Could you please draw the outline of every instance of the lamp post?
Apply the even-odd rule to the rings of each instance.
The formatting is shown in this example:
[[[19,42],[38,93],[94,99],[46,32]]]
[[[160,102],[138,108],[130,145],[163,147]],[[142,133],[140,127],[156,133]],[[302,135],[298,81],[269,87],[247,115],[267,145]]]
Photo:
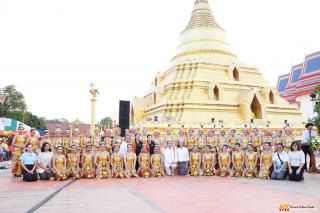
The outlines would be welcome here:
[[[313,105],[313,113],[315,113],[316,104],[317,100],[317,95],[315,93],[311,93],[310,95],[311,101]]]

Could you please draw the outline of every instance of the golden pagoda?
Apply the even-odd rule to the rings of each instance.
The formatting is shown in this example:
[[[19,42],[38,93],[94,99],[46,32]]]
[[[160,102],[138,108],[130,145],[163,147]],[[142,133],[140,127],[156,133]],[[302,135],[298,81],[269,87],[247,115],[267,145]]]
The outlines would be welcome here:
[[[179,124],[191,124],[208,123],[214,120],[222,120],[227,126],[247,124],[254,120],[255,124],[264,126],[269,122],[272,126],[282,125],[286,119],[292,126],[301,127],[304,120],[299,110],[296,106],[291,105],[280,97],[276,89],[266,80],[258,69],[242,62],[238,58],[231,50],[224,30],[215,20],[207,0],[196,0],[189,23],[180,35],[180,42],[177,48],[177,54],[172,58],[170,68],[156,75],[149,91],[144,97],[135,97],[132,102],[131,113],[131,122],[136,124],[143,121],[157,121],[161,123],[171,122]]]

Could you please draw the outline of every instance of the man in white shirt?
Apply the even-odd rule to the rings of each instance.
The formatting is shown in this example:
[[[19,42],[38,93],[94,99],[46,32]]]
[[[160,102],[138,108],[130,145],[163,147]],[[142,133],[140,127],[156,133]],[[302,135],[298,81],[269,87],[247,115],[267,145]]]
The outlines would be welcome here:
[[[304,169],[307,170],[307,156],[308,154],[311,159],[311,153],[312,155],[311,149],[310,142],[313,137],[317,137],[317,133],[314,131],[312,131],[314,124],[312,123],[307,123],[305,126],[306,128],[307,129],[302,132],[302,137],[301,148],[305,155],[305,164]]]
[[[178,143],[177,153],[178,171],[179,175],[183,176],[187,175],[187,165],[189,161],[189,153],[187,148],[185,147],[184,146],[184,141],[182,140],[181,139]]]
[[[168,138],[167,141],[167,147],[164,151],[164,162],[166,170],[166,174],[169,176],[174,175],[175,170],[177,166],[177,154],[176,149],[173,145],[173,140],[170,138]]]
[[[122,156],[125,156],[127,153],[127,145],[130,144],[131,144],[131,136],[127,135],[126,136],[124,142],[123,140],[120,146],[120,151],[119,151]]]

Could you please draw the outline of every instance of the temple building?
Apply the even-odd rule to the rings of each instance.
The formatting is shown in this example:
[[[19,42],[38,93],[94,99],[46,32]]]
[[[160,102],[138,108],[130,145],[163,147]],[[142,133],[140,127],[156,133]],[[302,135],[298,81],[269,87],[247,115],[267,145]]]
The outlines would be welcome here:
[[[268,121],[273,125],[281,125],[286,119],[292,125],[301,126],[304,120],[297,106],[289,104],[286,100],[282,99],[276,89],[267,81],[256,67],[245,64],[232,52],[224,29],[216,22],[209,5],[208,0],[196,0],[194,6],[189,23],[181,33],[176,55],[172,57],[169,68],[156,75],[149,90],[144,97],[135,97],[132,102],[131,111],[131,123],[137,123],[143,121],[156,121],[164,123],[170,121],[180,124],[196,124],[208,122],[222,120],[227,125],[241,125],[253,121],[258,125],[264,126]]]
[[[315,117],[314,108],[314,104],[311,100],[310,94],[314,92],[316,86],[320,84],[320,51],[306,56],[304,62],[300,64],[293,66],[290,72],[284,75],[280,76],[278,80],[277,89],[282,98],[286,100],[291,104],[295,105],[299,107],[305,119],[309,119]]]

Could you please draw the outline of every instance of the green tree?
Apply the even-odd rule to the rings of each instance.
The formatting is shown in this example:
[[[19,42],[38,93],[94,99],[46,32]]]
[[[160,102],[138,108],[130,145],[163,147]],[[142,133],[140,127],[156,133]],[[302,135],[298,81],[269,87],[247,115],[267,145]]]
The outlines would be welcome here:
[[[98,122],[98,126],[102,128],[105,127],[109,127],[107,126],[112,127],[113,122],[111,118],[112,117],[106,117],[102,119]]]
[[[320,85],[317,85],[315,92],[317,94],[317,98],[315,107],[315,111],[317,114],[318,115],[314,118],[314,122],[318,130],[320,130]]]
[[[75,120],[71,122],[71,124],[76,125],[83,124],[82,120],[81,122],[80,119],[76,118],[78,119],[75,119]]]
[[[40,118],[35,115],[34,115],[30,112],[25,112],[24,115],[23,121],[26,125],[39,129],[44,130],[46,128],[44,120]]]
[[[13,119],[20,118],[22,112],[22,114],[26,111],[27,107],[27,106],[25,102],[24,96],[21,92],[17,91],[14,85],[10,85],[0,89],[2,94],[4,94],[5,98],[4,104],[0,104],[0,117],[5,117],[3,116],[10,117],[7,115],[11,115]]]

